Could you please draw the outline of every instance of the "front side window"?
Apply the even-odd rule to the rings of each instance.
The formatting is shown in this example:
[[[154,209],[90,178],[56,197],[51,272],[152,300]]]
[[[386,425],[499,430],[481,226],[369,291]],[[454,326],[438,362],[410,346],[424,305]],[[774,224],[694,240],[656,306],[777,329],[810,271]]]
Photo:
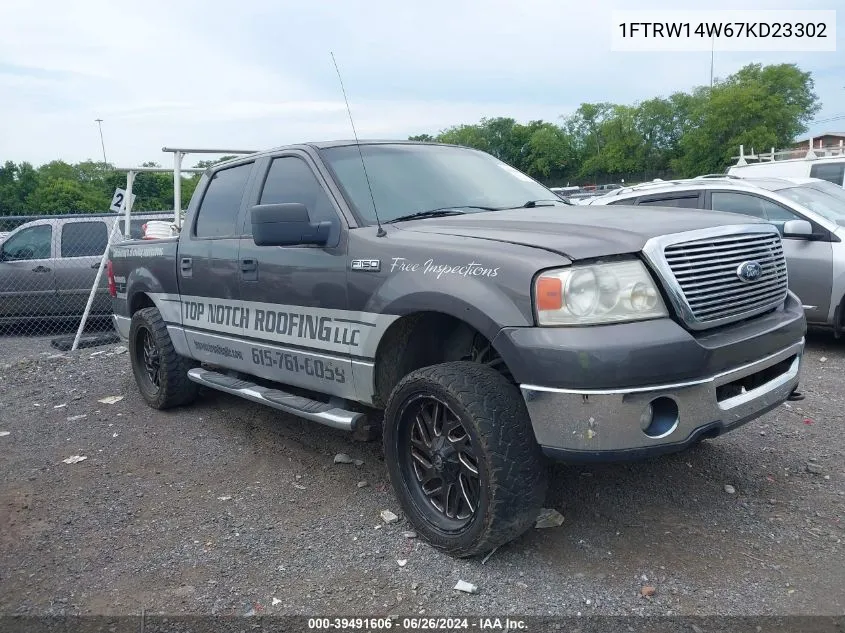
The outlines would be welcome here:
[[[476,150],[446,145],[397,144],[361,144],[364,166],[358,148],[354,145],[322,149],[321,154],[344,191],[351,205],[365,223],[375,224],[375,213],[364,169],[365,164],[380,218],[384,222],[413,213],[445,208],[456,208],[467,213],[484,211],[469,207],[517,208],[529,201],[543,200],[545,204],[565,204],[551,191],[512,167],[488,154]]]
[[[203,196],[197,215],[195,230],[196,236],[202,238],[214,238],[231,237],[236,234],[235,226],[248,179],[250,175],[253,164],[249,163],[220,170],[214,173]]]
[[[764,200],[756,196],[741,193],[716,191],[711,193],[711,206],[712,210],[727,212],[756,217],[762,219],[767,219],[764,207]]]
[[[309,165],[302,158],[287,156],[273,159],[262,189],[259,204],[268,204],[301,203],[307,208],[311,222],[316,223],[326,221],[332,222],[332,229],[329,236],[328,243],[335,244],[340,228],[337,214],[324,188],[317,178]],[[249,222],[246,231],[250,232]]]
[[[65,224],[62,228],[60,249],[61,257],[67,258],[72,257],[101,256],[106,250],[108,239],[108,231],[105,223],[100,221],[93,222],[73,222]]]
[[[2,248],[2,257],[4,261],[50,259],[51,254],[52,227],[48,225],[38,225],[23,230],[7,239]]]

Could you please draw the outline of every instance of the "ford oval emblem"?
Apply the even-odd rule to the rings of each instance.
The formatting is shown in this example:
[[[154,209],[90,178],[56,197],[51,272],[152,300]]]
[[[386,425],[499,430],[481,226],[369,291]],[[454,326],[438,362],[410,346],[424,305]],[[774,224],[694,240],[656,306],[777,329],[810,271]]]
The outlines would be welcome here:
[[[758,280],[762,275],[763,269],[760,263],[756,261],[745,261],[738,266],[736,273],[739,279],[744,282],[753,282]]]

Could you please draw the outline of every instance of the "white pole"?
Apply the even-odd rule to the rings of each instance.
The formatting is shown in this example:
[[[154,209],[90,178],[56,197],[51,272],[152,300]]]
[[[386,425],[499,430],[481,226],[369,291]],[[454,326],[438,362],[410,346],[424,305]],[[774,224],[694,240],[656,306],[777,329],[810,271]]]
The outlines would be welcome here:
[[[113,242],[115,235],[119,234],[119,227],[120,223],[119,218],[115,218],[115,221],[110,232],[105,251],[102,256],[92,288],[71,348],[71,352],[77,350],[80,338],[83,332],[96,294],[98,290],[101,277],[109,255],[110,248]],[[127,209],[129,206],[127,199]]]
[[[130,219],[131,207],[132,193],[135,175],[135,171],[128,171],[127,174],[126,197],[125,204],[124,229],[124,236],[126,240],[130,239],[131,232],[130,227]]]
[[[174,151],[174,196],[175,218],[174,222],[177,229],[181,229],[181,163],[183,155],[182,151]]]

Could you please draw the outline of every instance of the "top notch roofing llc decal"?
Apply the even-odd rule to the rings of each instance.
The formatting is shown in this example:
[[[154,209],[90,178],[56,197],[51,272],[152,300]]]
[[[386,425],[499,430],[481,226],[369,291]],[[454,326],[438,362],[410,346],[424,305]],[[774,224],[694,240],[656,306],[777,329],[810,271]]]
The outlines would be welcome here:
[[[434,275],[438,280],[444,275],[452,275],[462,277],[474,277],[478,276],[493,277],[498,276],[498,267],[493,268],[487,267],[474,261],[464,264],[456,265],[439,263],[430,258],[421,264],[409,261],[402,257],[393,257],[390,272],[419,272],[425,275]]]

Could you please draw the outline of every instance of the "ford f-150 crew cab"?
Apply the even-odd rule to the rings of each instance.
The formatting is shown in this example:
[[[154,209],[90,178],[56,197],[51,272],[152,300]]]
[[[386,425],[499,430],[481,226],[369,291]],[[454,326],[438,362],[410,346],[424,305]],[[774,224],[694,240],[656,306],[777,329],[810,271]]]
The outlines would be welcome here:
[[[186,405],[195,399],[201,384],[353,433],[380,428],[389,477],[407,518],[431,544],[456,556],[480,555],[519,535],[532,525],[546,496],[548,460],[615,460],[675,451],[733,429],[783,403],[798,386],[806,325],[801,303],[789,290],[780,234],[771,224],[734,214],[655,208],[589,208],[568,205],[538,182],[484,152],[450,145],[388,141],[300,144],[242,157],[209,168],[195,189],[179,237],[118,243],[111,249],[108,273],[116,328],[128,341],[133,372],[141,395],[155,409]]]

